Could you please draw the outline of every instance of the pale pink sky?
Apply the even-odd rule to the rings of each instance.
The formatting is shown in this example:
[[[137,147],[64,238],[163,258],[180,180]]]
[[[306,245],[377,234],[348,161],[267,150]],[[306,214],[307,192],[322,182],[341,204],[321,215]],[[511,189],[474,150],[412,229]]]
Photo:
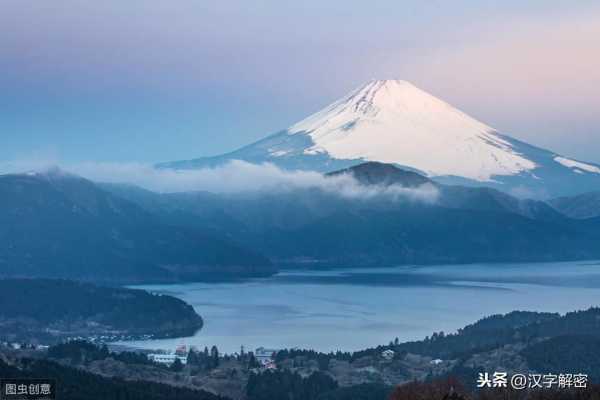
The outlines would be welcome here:
[[[66,160],[161,161],[190,158],[228,151],[287,127],[370,79],[405,79],[507,134],[579,159],[600,162],[600,3],[596,1],[509,0],[405,1],[382,0],[369,2],[344,0],[291,2],[270,0],[180,0],[83,1],[79,0],[3,0],[0,15],[0,112],[0,133],[5,139],[0,149],[0,161],[50,149]]]

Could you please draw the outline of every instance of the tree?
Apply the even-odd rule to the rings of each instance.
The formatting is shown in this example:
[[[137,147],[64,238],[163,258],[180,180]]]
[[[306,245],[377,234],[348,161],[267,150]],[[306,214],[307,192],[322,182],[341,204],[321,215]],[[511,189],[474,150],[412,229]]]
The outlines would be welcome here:
[[[190,349],[187,356],[187,364],[196,366],[199,365],[200,360],[199,358],[199,354],[194,349]]]
[[[214,345],[213,345],[210,352],[211,364],[211,368],[215,368],[218,367],[219,363],[219,355],[218,348]]]
[[[450,378],[451,379],[434,381],[426,383],[418,382],[413,382],[396,387],[389,400],[466,400],[460,393],[465,391],[457,380]]]
[[[305,379],[296,372],[292,372],[288,370],[277,370],[275,371],[269,371],[259,374],[251,373],[247,384],[247,398],[250,400],[275,400],[282,399],[305,400],[317,400],[320,395],[338,388],[337,383],[327,374],[320,372],[315,372]]]
[[[102,353],[103,358],[105,358],[109,357],[110,353],[110,352],[107,345],[105,344],[103,344],[100,350],[101,355]]]
[[[184,367],[183,364],[179,358],[176,358],[174,362],[170,367],[171,371],[176,372],[178,372],[182,371]]]
[[[260,366],[260,364],[252,352],[249,353],[248,369],[259,368]]]

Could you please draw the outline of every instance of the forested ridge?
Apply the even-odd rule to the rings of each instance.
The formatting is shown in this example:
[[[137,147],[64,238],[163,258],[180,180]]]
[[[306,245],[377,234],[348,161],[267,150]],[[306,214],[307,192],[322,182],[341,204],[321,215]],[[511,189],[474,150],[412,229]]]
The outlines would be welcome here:
[[[122,335],[151,335],[157,337],[183,336],[192,334],[202,327],[203,321],[190,305],[181,300],[171,296],[153,294],[143,290],[98,286],[87,283],[63,280],[35,279],[0,279],[0,320],[4,321],[0,328],[0,336],[13,340],[26,339],[30,337],[51,340],[47,333],[48,329],[52,329],[57,339],[70,335],[88,336],[112,333]]]

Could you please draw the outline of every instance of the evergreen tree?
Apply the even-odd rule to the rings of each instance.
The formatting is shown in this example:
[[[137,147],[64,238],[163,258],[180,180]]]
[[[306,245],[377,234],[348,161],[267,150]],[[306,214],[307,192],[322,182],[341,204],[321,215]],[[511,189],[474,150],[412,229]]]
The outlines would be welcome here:
[[[252,352],[249,353],[248,369],[259,368],[260,366],[260,364]]]
[[[106,344],[103,344],[100,352],[103,357],[104,358],[105,358],[109,357],[110,353],[110,352]]]
[[[321,394],[337,389],[338,385],[330,376],[324,373],[318,372],[313,373],[307,378],[303,378],[296,372],[292,372],[288,370],[277,370],[275,371],[269,371],[259,374],[251,373],[247,385],[247,398],[250,400],[275,400],[282,399],[305,400],[317,400]]]
[[[183,370],[184,367],[182,362],[181,362],[179,358],[176,358],[174,362],[170,367],[171,371],[175,372],[179,372]]]
[[[199,355],[194,349],[190,349],[187,356],[187,364],[190,365],[196,366],[199,365],[199,360],[200,362]]]
[[[211,364],[211,368],[215,368],[218,367],[219,363],[219,353],[217,347],[214,345],[213,345],[210,352]]]

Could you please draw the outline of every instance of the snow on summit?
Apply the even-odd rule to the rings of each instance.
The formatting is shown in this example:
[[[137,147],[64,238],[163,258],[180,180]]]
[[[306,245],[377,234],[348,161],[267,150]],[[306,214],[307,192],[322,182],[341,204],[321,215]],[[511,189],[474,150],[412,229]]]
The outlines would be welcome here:
[[[314,145],[304,150],[305,154],[327,153],[331,157],[339,159],[360,159],[399,164],[418,169],[431,176],[452,175],[483,181],[491,180],[494,175],[512,175],[536,168],[535,163],[523,157],[492,128],[472,118],[455,108],[405,81],[393,80],[377,80],[364,85],[338,101],[287,129],[290,135],[309,135]]]
[[[442,183],[492,187],[521,196],[544,198],[563,196],[599,190],[600,186],[600,165],[572,159],[518,140],[498,131],[405,81],[397,80],[376,80],[363,85],[322,110],[281,131],[228,153],[215,156],[159,164],[158,168],[190,169],[213,168],[237,159],[254,164],[270,163],[282,169],[312,171],[324,173],[347,168],[368,161],[376,161],[414,170]]]

